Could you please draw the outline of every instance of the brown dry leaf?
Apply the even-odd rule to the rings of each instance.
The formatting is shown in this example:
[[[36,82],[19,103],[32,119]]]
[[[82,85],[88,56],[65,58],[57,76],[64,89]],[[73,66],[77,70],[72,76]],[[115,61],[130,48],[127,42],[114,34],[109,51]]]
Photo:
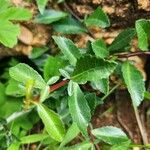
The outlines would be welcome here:
[[[31,45],[31,44],[33,40],[33,35],[31,31],[26,27],[21,25],[20,28],[20,34],[18,38],[21,42],[27,45]]]

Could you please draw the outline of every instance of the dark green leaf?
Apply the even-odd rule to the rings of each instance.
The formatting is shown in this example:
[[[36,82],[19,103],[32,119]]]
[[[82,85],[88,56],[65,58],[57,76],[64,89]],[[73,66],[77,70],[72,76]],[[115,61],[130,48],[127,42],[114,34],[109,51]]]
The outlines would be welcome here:
[[[53,26],[54,30],[57,32],[63,33],[66,34],[79,34],[84,32],[88,32],[87,31],[81,24],[82,23],[80,23],[74,19],[70,17],[68,17],[64,19],[59,21],[59,22],[54,23]]]
[[[97,138],[109,144],[114,145],[118,145],[124,142],[128,141],[128,137],[127,136],[121,129],[111,126],[105,126],[107,127],[103,127],[92,130],[92,134]]]
[[[131,41],[135,35],[136,33],[135,34],[135,29],[129,28],[130,29],[126,29],[119,34],[114,40],[111,45],[110,44],[109,50],[111,53],[122,52],[127,51],[124,49],[130,45]]]
[[[141,19],[136,21],[136,26],[135,24],[138,38],[138,45],[140,49],[144,51],[148,51],[149,47],[148,49],[149,45],[150,33],[150,20]]]
[[[68,15],[66,13],[59,11],[54,10],[50,9],[52,10],[46,10],[42,13],[44,14],[39,14],[35,19],[35,21],[36,23],[49,24],[57,21],[61,19],[66,17]]]
[[[75,65],[78,58],[80,58],[81,55],[79,50],[71,40],[63,37],[53,36],[53,38],[55,42],[58,46],[62,52],[66,57],[69,61],[71,63],[69,64]]]
[[[104,78],[108,78],[108,77],[112,72],[113,74],[113,72],[116,67],[117,63],[116,63],[112,61],[110,62],[111,61],[106,61],[102,59],[99,58],[99,59],[93,56],[84,56],[86,57],[81,57],[77,62],[76,67],[73,73],[71,78],[73,81],[81,83],[81,82],[92,81],[97,81]]]
[[[101,8],[97,8],[90,16],[85,19],[85,24],[88,26],[95,25],[93,26],[98,26],[103,28],[108,27],[110,26],[110,22],[108,17]]]
[[[46,130],[51,137],[57,141],[61,142],[63,139],[65,135],[65,129],[63,124],[60,118],[60,116],[53,111],[51,110],[46,106],[42,104],[39,104],[37,105],[38,113],[44,124]]]
[[[21,63],[15,66],[10,68],[9,71],[10,76],[17,81],[21,82],[25,84],[29,81],[33,80],[34,82],[34,87],[41,89],[45,88],[46,84],[45,82],[39,73],[29,66],[23,63]]]
[[[139,106],[143,99],[144,98],[145,86],[144,82],[143,77],[140,71],[135,68],[136,67],[129,62],[127,60],[122,66],[122,71],[124,80],[127,86],[129,92],[131,96],[133,104],[135,107]]]
[[[91,118],[90,109],[84,96],[84,95],[81,90],[77,83],[73,83],[74,88],[73,89],[73,93],[71,97],[69,97],[69,110],[73,119],[73,120],[77,125],[81,131],[84,135],[87,135],[87,127]]]

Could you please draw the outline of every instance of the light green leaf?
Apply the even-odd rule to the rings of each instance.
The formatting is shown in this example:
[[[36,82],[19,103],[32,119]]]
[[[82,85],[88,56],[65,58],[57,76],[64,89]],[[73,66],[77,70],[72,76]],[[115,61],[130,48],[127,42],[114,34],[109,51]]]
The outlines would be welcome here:
[[[77,123],[73,123],[68,130],[61,144],[60,145],[59,149],[60,149],[64,146],[71,141],[78,135],[80,131],[76,124]]]
[[[137,33],[138,39],[138,45],[140,49],[144,51],[148,51],[149,47],[148,49],[149,45],[150,33],[150,20],[140,19],[141,20],[137,20],[135,25]]]
[[[113,61],[108,61],[98,58],[97,58],[93,56],[84,56],[86,57],[81,57],[77,62],[76,67],[72,75],[71,79],[74,81],[79,83],[89,81],[97,81],[104,78],[108,78],[111,73],[113,73],[113,72],[116,67],[117,63],[116,63]]]
[[[47,0],[36,0],[38,7],[39,10],[42,15],[44,11],[47,3],[49,1]]]
[[[48,80],[47,85],[51,85],[55,83],[59,80],[60,77],[58,76],[54,76],[52,77]]]
[[[68,15],[66,13],[59,11],[57,11],[52,9],[50,10],[46,10],[42,13],[44,14],[39,14],[35,19],[35,21],[36,23],[49,24],[57,21],[61,19],[66,17]]]
[[[61,142],[63,139],[65,135],[65,129],[63,124],[60,118],[60,116],[53,111],[51,110],[46,106],[42,104],[38,104],[37,107],[38,113],[44,124],[46,130],[51,137],[57,141]]]
[[[21,63],[15,66],[10,68],[9,71],[10,76],[17,81],[21,82],[25,84],[30,80],[30,81],[33,80],[34,82],[34,87],[41,89],[45,88],[46,84],[45,82],[39,73],[29,66],[23,63]]]
[[[26,20],[27,20],[31,19],[32,15],[32,13],[27,9],[15,7],[11,7],[9,8],[4,11],[0,12],[0,20],[6,21],[13,20],[18,20],[16,21],[23,20],[21,21]]]
[[[81,25],[81,23],[71,17],[68,17],[64,19],[59,21],[59,22],[54,23],[53,26],[54,30],[57,32],[63,33],[66,34],[79,34],[84,32],[88,32],[87,31],[83,25]]]
[[[93,149],[93,144],[92,143],[88,141],[84,141],[84,142],[78,144],[68,147],[63,148],[62,150],[93,150],[92,147]]]
[[[111,53],[122,52],[126,51],[126,47],[128,47],[130,45],[131,41],[135,35],[136,34],[135,29],[131,28],[129,28],[124,30],[114,39],[114,40],[110,46],[109,45],[109,50]]]
[[[108,27],[110,26],[110,22],[108,17],[101,8],[97,8],[90,16],[85,19],[85,24],[88,26],[94,26],[92,25],[96,26],[101,27],[103,28]]]
[[[73,83],[74,88],[73,89],[73,93],[71,97],[69,97],[69,110],[73,119],[73,120],[77,125],[81,131],[84,135],[87,135],[87,127],[89,123],[91,118],[90,109],[84,96],[84,95],[81,90],[78,84],[77,83]]]
[[[143,99],[144,98],[145,86],[144,82],[143,77],[139,70],[136,69],[135,66],[130,63],[131,62],[126,61],[122,66],[122,71],[124,80],[127,86],[129,92],[131,96],[133,104],[135,107],[139,106]]]
[[[59,69],[64,68],[66,64],[61,58],[57,57],[49,56],[46,61],[44,65],[44,70],[43,74],[44,72],[44,77],[47,82],[51,77],[56,76],[60,76],[60,74]]]
[[[21,140],[21,144],[25,144],[34,143],[41,141],[49,137],[49,135],[47,134],[33,134],[31,135],[25,136],[20,139]]]
[[[109,52],[106,46],[106,45],[102,39],[99,39],[93,42],[92,43],[92,48],[96,56],[101,58],[105,58],[109,56]]]
[[[21,83],[13,79],[10,79],[8,85],[7,85],[5,93],[10,96],[19,97],[26,95],[25,94],[25,88],[22,84],[21,86]]]
[[[8,148],[7,150],[19,150],[21,144],[18,142],[14,143],[12,143]]]
[[[4,12],[10,5],[10,4],[8,0],[0,0],[0,7],[1,5],[0,10],[0,14],[3,10]]]
[[[55,42],[58,46],[59,48],[69,61],[71,65],[75,65],[78,58],[80,58],[81,55],[79,50],[71,40],[63,37],[53,36],[53,38]]]
[[[19,25],[15,25],[8,21],[6,21],[0,20],[0,25],[1,23],[0,30],[0,43],[1,43],[7,47],[11,48],[17,44],[17,36],[18,36],[20,32]]]
[[[128,141],[128,137],[127,136],[121,129],[111,126],[105,126],[107,127],[103,127],[92,130],[92,134],[97,138],[109,144],[114,145],[118,145],[124,142]]]
[[[106,79],[102,79],[98,81],[92,81],[91,84],[94,89],[98,90],[103,93],[106,94],[109,92],[109,79],[108,78]]]
[[[48,97],[50,92],[50,88],[48,84],[47,86],[44,86],[46,87],[41,90],[40,98],[40,101],[41,103],[45,101]]]

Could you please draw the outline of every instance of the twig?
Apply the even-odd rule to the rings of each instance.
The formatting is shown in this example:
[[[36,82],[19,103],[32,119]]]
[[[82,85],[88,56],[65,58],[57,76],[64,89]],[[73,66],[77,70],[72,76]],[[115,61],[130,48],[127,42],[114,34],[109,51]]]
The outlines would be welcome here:
[[[63,4],[65,8],[66,8],[68,12],[70,12],[71,15],[76,19],[86,28],[87,32],[87,33],[90,37],[94,39],[95,38],[93,34],[92,33],[82,21],[71,9],[67,4],[65,1]]]
[[[140,117],[138,110],[135,106],[133,106],[135,114],[136,119],[139,127],[142,139],[144,144],[147,145],[148,145],[148,139],[147,134],[145,128],[142,123]]]
[[[150,56],[150,52],[143,52],[140,51],[136,52],[132,52],[125,54],[116,54],[113,56],[117,56],[119,58],[128,58],[134,56]]]

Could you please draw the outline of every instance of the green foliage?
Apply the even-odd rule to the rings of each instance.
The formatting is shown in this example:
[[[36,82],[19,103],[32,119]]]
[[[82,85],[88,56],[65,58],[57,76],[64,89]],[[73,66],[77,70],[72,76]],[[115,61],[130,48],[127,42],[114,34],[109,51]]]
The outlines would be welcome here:
[[[0,7],[1,5],[0,12],[0,25],[1,23],[0,30],[0,43],[1,43],[7,47],[11,48],[17,44],[17,38],[20,32],[20,30],[19,25],[15,24],[14,24],[10,21],[12,21],[29,20],[32,16],[30,12],[27,9],[15,7],[11,6],[7,0],[0,0]]]
[[[124,30],[114,39],[114,40],[110,46],[109,45],[109,50],[111,53],[122,52],[126,51],[127,48],[127,51],[129,46],[130,46],[131,41],[135,35],[135,29],[129,28]]]
[[[92,130],[93,135],[97,137],[95,138],[97,138],[109,144],[113,145],[117,145],[128,141],[129,140],[127,136],[121,129],[111,126],[107,126],[105,127],[99,128]]]
[[[68,15],[67,14],[63,12],[59,11],[57,11],[52,9],[50,10],[46,10],[41,14],[40,14],[35,18],[35,22],[38,23],[46,24],[50,24],[64,18]]]
[[[150,22],[149,20],[141,19],[142,20],[137,20],[135,25],[137,33],[138,39],[138,45],[140,49],[144,51],[148,51],[149,47],[148,49],[149,45],[150,33]]]
[[[43,14],[47,3],[49,1],[47,0],[36,0],[38,7],[39,10],[41,14]]]
[[[95,25],[93,26],[103,27],[101,28],[109,27],[110,26],[110,22],[108,17],[101,8],[97,8],[90,16],[85,19],[85,24],[88,26]]]
[[[86,57],[81,57],[77,62],[76,67],[71,77],[72,80],[79,83],[89,81],[97,81],[104,78],[108,78],[108,76],[112,73],[113,73],[114,70],[117,64],[113,61],[107,61],[103,59],[97,58],[93,56],[94,57],[88,56],[84,56]]]
[[[77,125],[83,134],[87,136],[87,127],[89,123],[91,118],[90,109],[84,96],[84,95],[81,90],[77,83],[74,83],[73,86],[73,91],[72,96],[69,97],[69,110],[73,119],[73,120]]]
[[[65,134],[65,130],[62,122],[59,116],[55,112],[51,110],[46,106],[42,104],[39,104],[37,105],[38,113],[43,122],[45,126],[45,128],[48,133],[51,137],[57,141],[62,141]]]
[[[123,77],[126,84],[129,92],[131,96],[133,104],[135,107],[139,106],[144,98],[145,87],[142,74],[141,75],[140,71],[137,70],[130,62],[127,61],[123,63],[122,69]]]

